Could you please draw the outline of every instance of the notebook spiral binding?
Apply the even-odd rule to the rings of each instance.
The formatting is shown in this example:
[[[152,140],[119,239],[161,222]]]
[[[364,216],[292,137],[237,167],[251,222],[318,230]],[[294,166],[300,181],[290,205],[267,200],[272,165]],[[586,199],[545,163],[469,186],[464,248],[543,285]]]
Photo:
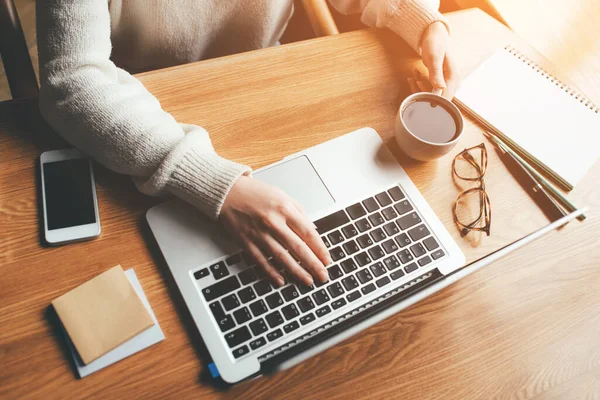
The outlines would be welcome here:
[[[600,107],[599,107],[581,93],[569,87],[553,75],[528,58],[528,57],[512,46],[506,46],[505,49],[506,50],[530,67],[561,89],[577,100],[587,108],[588,108],[597,114],[600,113]]]

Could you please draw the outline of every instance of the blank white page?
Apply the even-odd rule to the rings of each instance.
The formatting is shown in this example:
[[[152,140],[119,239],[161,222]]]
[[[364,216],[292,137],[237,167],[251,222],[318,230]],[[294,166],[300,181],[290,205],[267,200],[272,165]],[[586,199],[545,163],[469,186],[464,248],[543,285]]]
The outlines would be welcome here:
[[[533,65],[529,65],[518,56],[505,49],[500,49],[465,79],[455,97],[503,134],[519,145],[522,149],[572,185],[576,185],[600,155],[600,113],[583,104],[569,93],[569,89],[555,84],[550,77]]]

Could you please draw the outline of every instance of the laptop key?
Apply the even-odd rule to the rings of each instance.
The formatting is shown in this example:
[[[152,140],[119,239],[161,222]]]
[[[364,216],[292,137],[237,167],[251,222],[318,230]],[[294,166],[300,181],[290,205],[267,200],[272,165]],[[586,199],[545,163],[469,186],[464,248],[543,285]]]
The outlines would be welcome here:
[[[361,291],[363,295],[366,295],[372,292],[376,289],[375,284],[371,283],[361,288]]]
[[[368,219],[372,226],[378,226],[384,223],[385,221],[379,212],[375,212],[375,213],[368,216]]]
[[[226,315],[219,301],[212,302],[214,303],[209,304],[209,308],[211,311],[216,321],[217,320],[218,321]]]
[[[343,236],[339,230],[337,230],[327,235],[327,237],[331,243],[332,245],[336,245],[344,241],[345,240]]]
[[[419,257],[425,254],[427,252],[421,243],[417,243],[417,244],[411,246],[410,249],[413,254],[415,257]]]
[[[209,275],[210,273],[208,268],[204,268],[200,270],[199,270],[194,273],[194,277],[197,281],[198,280]]]
[[[363,284],[373,279],[373,277],[368,269],[361,269],[356,275],[361,284]]]
[[[231,266],[241,262],[241,255],[238,253],[226,259],[226,264],[229,266]]]
[[[283,304],[283,300],[281,296],[278,292],[275,292],[265,298],[267,303],[271,309],[277,308]]]
[[[445,255],[444,254],[443,250],[439,249],[430,254],[431,256],[435,261]]]
[[[413,210],[412,206],[408,200],[404,200],[395,204],[394,207],[399,216],[407,213],[408,212]]]
[[[210,266],[210,269],[216,281],[224,277],[229,275],[229,272],[225,264],[225,262],[219,262]]]
[[[223,305],[227,311],[229,311],[239,306],[240,304],[239,300],[235,294],[231,294],[231,295],[224,297],[222,300]]]
[[[389,221],[397,217],[399,217],[398,216],[393,207],[387,207],[381,211],[382,214],[387,221]]]
[[[256,301],[249,306],[254,316],[257,317],[267,312],[268,310],[267,306],[266,305],[262,299]]]
[[[347,291],[350,291],[354,289],[359,286],[358,282],[354,276],[349,276],[343,279],[342,278],[342,283]]]
[[[404,267],[404,269],[407,274],[412,272],[418,269],[418,268],[417,264],[413,262],[413,263],[410,264]]]
[[[240,299],[244,304],[249,302],[255,299],[257,297],[256,296],[252,287],[247,287],[237,292],[237,294]]]
[[[378,208],[379,210],[379,205],[376,200],[372,197],[369,197],[362,202],[364,206],[367,210],[370,213],[376,211]]]
[[[299,296],[299,293],[297,287],[293,285],[290,285],[285,287],[281,290],[281,294],[282,294],[284,299],[288,302],[291,301]]]
[[[362,296],[359,290],[357,290],[347,295],[346,298],[349,301],[347,302],[352,302],[358,299]]]
[[[407,248],[397,253],[397,255],[402,263],[403,264],[405,264],[413,260],[413,256],[412,255]]]
[[[411,240],[406,233],[401,233],[401,234],[396,236],[395,238],[396,242],[400,248],[403,248],[413,242]]]
[[[316,316],[318,317],[322,317],[326,315],[331,312],[331,308],[328,305],[324,305],[326,306],[320,308],[315,311]]]
[[[386,273],[386,270],[384,266],[381,262],[378,262],[370,266],[370,269],[374,276],[377,277],[378,277]]]
[[[342,261],[340,264],[343,269],[345,273],[349,273],[356,270],[358,268],[357,267],[353,259],[349,259]]]
[[[357,240],[358,243],[361,248],[365,248],[371,246],[373,243],[372,239],[370,238],[369,234],[365,234],[363,235],[358,237]]]
[[[355,259],[359,266],[362,267],[366,265],[371,263],[372,261],[368,254],[365,252],[361,252],[355,256]]]
[[[328,286],[327,289],[332,298],[336,298],[344,293],[344,290],[339,282],[334,282],[334,283]]]
[[[308,286],[307,286],[303,284],[299,284],[298,286],[301,294],[305,294],[308,293],[314,289],[314,285]]]
[[[284,321],[279,311],[275,311],[265,316],[265,318],[269,326],[269,327],[273,328],[283,323]]]
[[[385,254],[379,245],[376,245],[368,250],[368,252],[372,260],[376,260],[381,258],[386,255]]]
[[[421,222],[422,222],[420,217],[419,216],[416,212],[412,212],[412,213],[406,215],[398,219],[397,222],[401,229],[405,230]]]
[[[326,248],[330,248],[331,246],[331,244],[327,238],[328,237],[322,236],[321,237],[321,238],[326,247]]]
[[[400,267],[401,264],[400,263],[396,257],[392,255],[392,256],[389,257],[383,260],[384,263],[386,267],[389,271],[391,271],[399,267]]]
[[[247,268],[238,274],[238,276],[242,284],[243,285],[247,285],[257,280],[257,278],[252,268]]]
[[[413,241],[417,241],[431,234],[425,225],[420,225],[414,228],[413,228],[408,231],[409,236],[411,237]]]
[[[428,256],[426,256],[418,260],[418,264],[421,266],[424,266],[430,263],[431,263],[432,259]]]
[[[338,298],[340,299],[334,300],[331,304],[331,306],[334,310],[339,308],[345,305],[347,301],[342,298]]]
[[[268,328],[264,320],[265,319],[260,318],[260,319],[254,321],[249,324],[249,326],[252,332],[255,336],[263,333],[267,331],[269,329]]]
[[[204,296],[206,301],[209,302],[213,300],[231,292],[237,289],[241,286],[236,276],[235,275],[229,277],[210,286],[203,289],[202,292]]]
[[[379,287],[385,286],[391,282],[389,277],[385,276],[376,281],[376,285]]]
[[[392,221],[383,226],[383,228],[384,230],[388,236],[393,236],[400,232],[396,224]]]
[[[332,281],[337,279],[344,275],[341,269],[338,265],[334,265],[328,268],[329,279]]]
[[[372,227],[368,220],[365,218],[363,218],[357,221],[356,221],[355,225],[359,232],[364,232],[370,230]]]
[[[234,356],[236,359],[244,355],[249,353],[249,349],[248,346],[244,345],[236,349],[232,352]]]
[[[360,202],[346,208],[346,211],[350,217],[350,218],[355,219],[357,219],[367,214]]]
[[[310,310],[314,308],[315,306],[312,300],[309,296],[308,296],[298,300],[297,304],[300,309],[303,313]]]
[[[282,333],[281,329],[276,329],[276,330],[269,332],[266,336],[269,341],[273,341],[283,336],[283,331]]]
[[[387,191],[394,201],[397,201],[403,199],[405,196],[401,189],[397,186],[395,186]]]
[[[260,337],[260,338],[254,340],[249,343],[252,350],[255,350],[265,345],[266,343],[266,341],[264,337]]]
[[[250,312],[247,307],[243,307],[243,308],[236,310],[233,314],[234,317],[237,323],[240,325],[252,319]]]
[[[300,326],[298,322],[296,321],[292,321],[292,322],[286,325],[285,324],[283,328],[285,332],[285,333],[289,333],[299,328]]]
[[[317,226],[317,231],[321,234],[328,232],[345,224],[351,221],[343,209],[336,212],[320,219],[313,223]]]
[[[343,249],[344,249],[346,254],[349,255],[351,255],[359,251],[359,247],[358,246],[354,240],[350,240],[342,245]]]
[[[330,255],[333,261],[336,262],[342,259],[346,256],[341,247],[338,246],[333,249],[330,250]]]
[[[381,228],[377,228],[371,232],[371,236],[375,242],[379,242],[383,240],[387,237]]]
[[[300,314],[295,304],[294,303],[284,306],[281,311],[286,319],[287,320],[293,319],[294,318]]]
[[[225,339],[230,348],[235,347],[244,342],[252,338],[252,336],[249,330],[246,326],[244,326],[225,334]]]
[[[398,250],[398,247],[393,239],[390,239],[382,243],[382,246],[386,253],[389,254],[394,252]]]
[[[432,237],[429,237],[423,241],[424,246],[430,251],[431,251],[439,247],[439,245],[436,240]]]
[[[394,271],[390,274],[390,278],[393,280],[396,280],[405,275],[402,269],[398,269]]]
[[[358,232],[353,224],[351,222],[351,224],[344,226],[341,230],[344,236],[348,239],[349,239],[357,235],[359,233]]]
[[[392,202],[391,198],[389,196],[386,192],[382,192],[375,196],[375,197],[379,204],[383,207],[390,205]]]
[[[302,325],[305,325],[315,320],[316,318],[312,312],[301,317],[299,320]]]
[[[225,332],[235,327],[236,325],[231,315],[225,315],[225,316],[218,320],[218,324],[222,332]]]
[[[315,292],[312,296],[317,305],[320,305],[330,300],[330,298],[324,288],[320,290]]]
[[[259,297],[265,294],[270,292],[272,290],[272,286],[268,280],[261,280],[253,285],[254,289]]]

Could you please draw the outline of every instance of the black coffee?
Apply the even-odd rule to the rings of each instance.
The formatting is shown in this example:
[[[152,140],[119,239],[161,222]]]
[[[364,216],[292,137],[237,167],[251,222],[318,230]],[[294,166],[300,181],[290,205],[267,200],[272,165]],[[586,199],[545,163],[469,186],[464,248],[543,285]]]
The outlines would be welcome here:
[[[403,111],[402,116],[405,125],[412,134],[428,142],[445,143],[453,140],[458,133],[458,125],[455,119],[449,110],[443,105],[435,102],[424,100],[416,100],[408,105]]]

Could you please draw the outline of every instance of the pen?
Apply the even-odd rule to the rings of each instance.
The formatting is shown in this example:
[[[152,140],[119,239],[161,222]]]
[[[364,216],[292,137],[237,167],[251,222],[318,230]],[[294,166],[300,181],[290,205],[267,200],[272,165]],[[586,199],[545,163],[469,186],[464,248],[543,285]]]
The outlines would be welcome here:
[[[579,208],[567,198],[547,180],[509,147],[498,137],[484,130],[486,136],[503,150],[509,153],[538,180],[541,185],[557,200],[569,212],[573,212]],[[586,216],[582,213],[576,218],[581,221],[585,220]]]
[[[500,146],[495,146],[501,160],[506,166],[509,171],[521,186],[535,202],[550,221],[555,221],[565,216],[565,212],[545,190],[536,178],[528,172],[522,164],[510,153],[506,151]]]

